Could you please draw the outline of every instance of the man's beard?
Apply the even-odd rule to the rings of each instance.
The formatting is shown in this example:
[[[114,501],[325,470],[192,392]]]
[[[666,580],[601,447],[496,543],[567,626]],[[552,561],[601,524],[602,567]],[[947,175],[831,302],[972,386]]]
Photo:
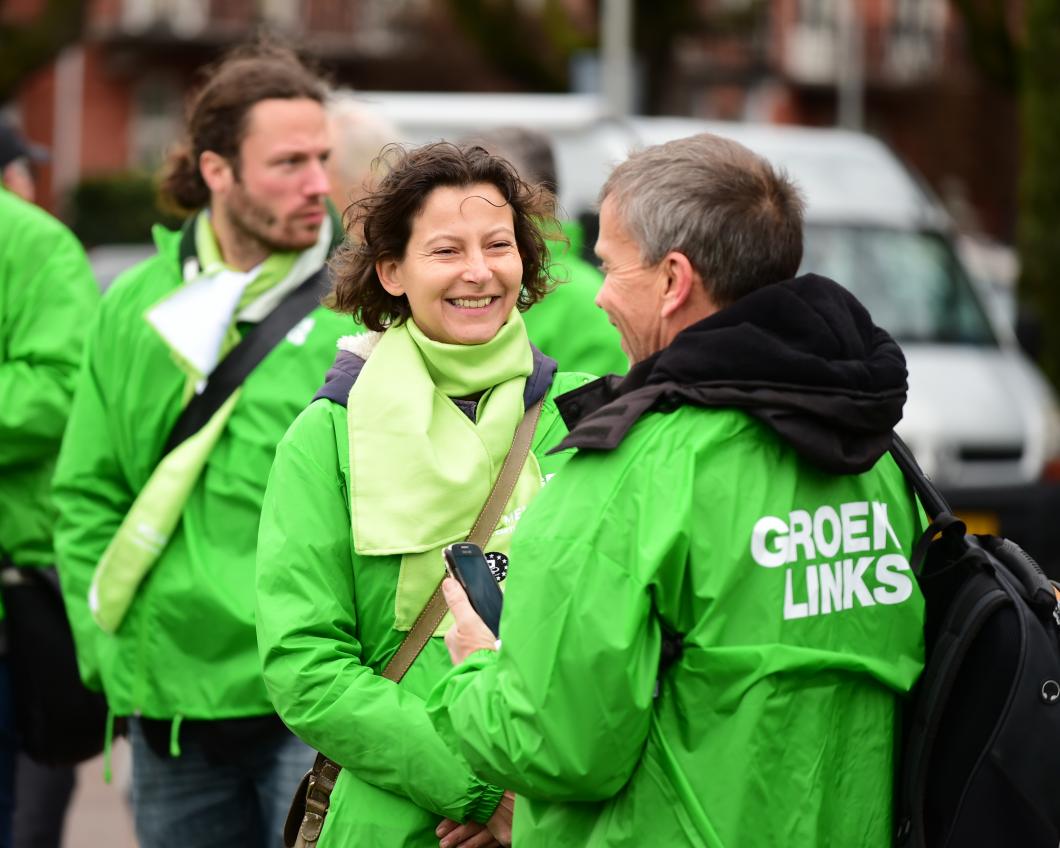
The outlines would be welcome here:
[[[291,232],[286,232],[286,227],[277,225],[280,221],[270,209],[253,198],[240,183],[236,183],[225,204],[228,217],[238,238],[243,241],[255,244],[269,253],[304,250],[316,243],[317,233],[300,237]]]

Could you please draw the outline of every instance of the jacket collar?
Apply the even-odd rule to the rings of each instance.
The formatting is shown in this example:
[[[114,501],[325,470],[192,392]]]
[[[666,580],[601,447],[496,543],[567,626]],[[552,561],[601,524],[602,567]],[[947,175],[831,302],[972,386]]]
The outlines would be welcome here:
[[[359,336],[349,337],[339,342],[345,344],[345,348],[339,350],[333,363],[326,375],[324,383],[312,400],[326,399],[345,407],[351,389],[358,378],[372,347],[370,337],[377,334],[366,334]],[[551,386],[558,367],[556,362],[532,345],[533,369],[524,386],[524,407],[528,407],[545,396]]]

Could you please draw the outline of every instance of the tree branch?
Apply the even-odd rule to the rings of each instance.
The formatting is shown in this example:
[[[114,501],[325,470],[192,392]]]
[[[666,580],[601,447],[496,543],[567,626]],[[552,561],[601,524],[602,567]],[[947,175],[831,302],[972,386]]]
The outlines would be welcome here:
[[[43,8],[34,19],[26,23],[9,23],[0,25],[0,54],[4,57],[0,65],[0,105],[12,99],[26,78],[52,61],[64,47],[75,42],[81,37],[85,24],[88,0],[46,0]]]
[[[977,65],[989,79],[1008,90],[1013,91],[1018,88],[1020,76],[1020,49],[1011,31],[1006,13],[1006,0],[951,0],[964,21],[970,52]]]

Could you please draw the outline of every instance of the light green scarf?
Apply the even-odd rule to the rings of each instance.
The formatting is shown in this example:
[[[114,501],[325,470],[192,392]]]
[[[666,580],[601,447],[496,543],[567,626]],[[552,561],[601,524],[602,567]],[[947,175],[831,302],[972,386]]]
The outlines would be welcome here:
[[[109,634],[117,631],[134,599],[140,585],[163,551],[183,512],[184,507],[209,456],[221,435],[240,395],[238,387],[203,427],[163,457],[137,496],[96,567],[89,591],[89,609],[100,628]],[[220,320],[227,320],[217,359],[222,357],[241,340],[236,325],[238,315],[245,307],[281,287],[289,289],[300,283],[320,266],[322,259],[314,262],[307,254],[322,247],[318,246],[302,253],[276,253],[267,258],[247,284],[234,309]],[[233,271],[225,266],[208,215],[200,213],[195,223],[196,248],[201,274],[185,284],[189,285],[206,276]],[[206,375],[177,350],[164,335],[160,333],[171,349],[174,360],[187,375],[184,396],[185,404]],[[296,263],[300,256],[309,261]],[[326,256],[326,243],[320,256]]]
[[[223,346],[222,356],[238,343],[241,338],[236,327],[237,316],[244,309],[282,281],[291,271],[300,253],[292,251],[271,253],[257,268],[257,273],[246,286],[231,317]],[[208,215],[204,211],[196,220],[195,244],[202,274],[212,274],[225,270],[234,270],[225,263]]]
[[[512,444],[515,430],[524,413],[524,387],[533,367],[533,357],[521,316],[515,309],[493,340],[481,345],[454,345],[431,341],[411,319],[384,332],[350,392],[347,409],[350,456],[351,520],[355,549],[361,555],[402,554],[396,606],[396,627],[407,631],[444,573],[440,551],[448,543],[465,539],[488,496]],[[531,452],[489,550],[504,551],[519,514],[541,487],[540,468]],[[476,421],[472,421],[450,399],[479,394]]]

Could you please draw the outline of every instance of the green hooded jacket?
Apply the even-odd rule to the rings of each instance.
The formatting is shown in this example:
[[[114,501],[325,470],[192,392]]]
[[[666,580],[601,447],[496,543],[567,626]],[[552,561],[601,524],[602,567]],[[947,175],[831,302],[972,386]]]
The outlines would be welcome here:
[[[173,361],[170,350],[144,318],[145,311],[182,285],[182,260],[195,254],[190,225],[183,234],[155,228],[156,255],[123,274],[108,290],[91,331],[55,479],[54,492],[60,514],[55,538],[65,600],[73,627],[82,676],[90,685],[101,686],[115,714],[159,719],[220,719],[259,716],[273,712],[260,674],[254,630],[254,568],[258,519],[277,442],[320,384],[334,354],[336,338],[357,328],[350,318],[318,307],[285,336],[247,378],[232,414],[186,504],[180,523],[140,588],[124,622],[114,635],[104,633],[90,617],[87,596],[95,566],[138,492],[150,476],[180,410],[187,376]]]
[[[495,809],[503,790],[480,779],[437,737],[424,708],[424,699],[451,664],[442,637],[432,638],[398,685],[380,675],[407,633],[395,629],[395,604],[401,557],[357,555],[351,537],[349,450],[346,410],[338,397],[335,402],[317,400],[300,415],[278,447],[268,487],[259,536],[257,582],[259,647],[266,681],[278,714],[299,737],[342,766],[319,846],[412,846],[434,848],[439,842],[434,830],[442,818],[486,822]],[[547,479],[571,454],[544,455],[567,434],[552,397],[587,381],[583,375],[559,374],[551,381],[532,446]]]
[[[621,347],[619,333],[611,324],[605,312],[594,304],[603,279],[601,273],[581,257],[582,230],[573,222],[563,222],[563,231],[570,244],[553,241],[548,242],[551,262],[550,272],[557,281],[555,288],[523,315],[524,322],[532,342],[546,355],[557,361],[561,370],[599,375],[610,374],[625,374],[628,369],[628,360]]]
[[[81,245],[66,227],[47,213],[0,187],[0,324],[0,551],[18,565],[41,566],[54,564],[52,531],[55,518],[49,486],[69,408],[85,333],[99,299],[98,289]]]
[[[604,380],[559,399],[566,419],[579,421],[563,444],[580,450],[530,507],[515,534],[499,651],[478,651],[453,670],[428,698],[428,711],[444,739],[463,753],[474,772],[517,793],[513,833],[515,846],[640,846],[882,848],[891,844],[891,788],[898,703],[923,666],[923,601],[908,561],[925,522],[913,495],[886,448],[905,397],[905,369],[900,350],[853,299],[832,282],[812,277],[766,287],[685,330],[668,348],[634,367],[602,405],[591,399]],[[677,633],[683,642],[675,660],[661,663],[662,649]]]
[[[528,509],[513,543],[509,598],[502,621],[500,654],[476,652],[432,696],[433,717],[478,773],[516,791],[515,846],[660,846],[889,846],[892,735],[897,693],[909,689],[921,668],[920,595],[914,591],[905,564],[918,531],[904,479],[888,457],[878,469],[831,486],[827,477],[809,470],[762,425],[741,412],[683,409],[669,415],[648,414],[613,454],[579,454]],[[870,564],[858,580],[840,584],[838,602],[828,610],[821,591],[811,614],[808,583],[826,570],[840,582],[852,548],[806,557],[804,544],[793,562],[756,563],[750,551],[760,518],[772,515],[788,526],[792,503],[814,516],[861,504],[851,537]],[[662,678],[659,696],[654,698],[662,635],[661,620],[685,635],[683,654]],[[780,529],[772,529],[763,542],[771,552],[783,543]],[[738,486],[739,501],[715,499],[714,491]],[[877,503],[884,505],[892,534],[874,518]]]

